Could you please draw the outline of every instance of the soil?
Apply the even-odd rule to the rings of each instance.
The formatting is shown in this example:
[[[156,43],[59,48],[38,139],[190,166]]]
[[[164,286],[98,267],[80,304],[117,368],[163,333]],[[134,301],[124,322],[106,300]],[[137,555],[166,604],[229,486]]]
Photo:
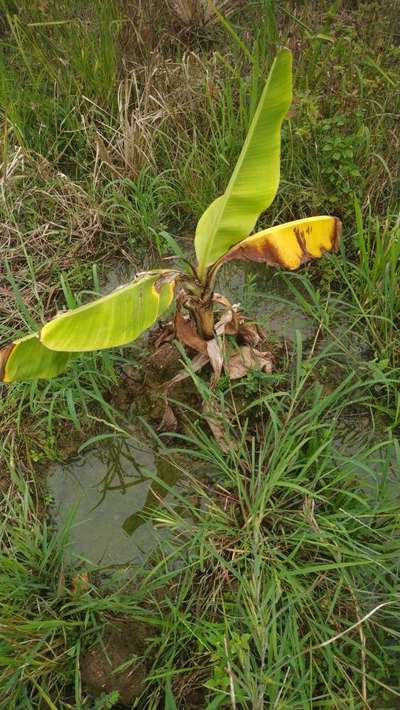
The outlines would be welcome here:
[[[158,346],[142,364],[140,368],[126,368],[123,374],[123,383],[114,393],[111,401],[114,407],[125,412],[129,411],[134,415],[144,416],[155,424],[159,424],[163,416],[165,406],[166,384],[179,372],[183,369],[182,357],[176,346],[168,341]],[[198,401],[199,396],[192,379],[189,377],[168,388],[168,398],[194,407]],[[150,341],[150,352],[152,348],[152,342]]]
[[[83,688],[88,695],[95,699],[105,693],[109,693],[116,690],[119,694],[119,705],[128,706],[141,695],[144,689],[146,675],[148,668],[144,658],[146,650],[151,639],[155,634],[154,627],[142,622],[124,618],[121,618],[108,622],[102,643],[97,643],[81,655],[80,663]],[[120,666],[125,666],[119,671],[117,670]],[[128,667],[124,665],[129,663]]]

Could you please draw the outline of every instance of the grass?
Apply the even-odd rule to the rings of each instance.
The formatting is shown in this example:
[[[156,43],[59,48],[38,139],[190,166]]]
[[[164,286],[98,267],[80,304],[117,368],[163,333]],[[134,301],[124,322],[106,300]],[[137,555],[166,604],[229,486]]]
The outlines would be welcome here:
[[[0,604],[2,621],[1,644],[0,701],[4,707],[26,708],[41,707],[56,708],[89,707],[82,695],[80,668],[80,653],[100,636],[107,620],[122,616],[133,619],[143,614],[134,595],[126,593],[121,582],[113,588],[98,584],[94,577],[83,588],[76,582],[79,566],[79,560],[72,560],[68,552],[68,528],[72,521],[56,533],[35,511],[35,504],[28,486],[20,479],[18,488],[3,501],[3,514],[0,532],[1,546]],[[114,705],[104,697],[90,707],[103,710]]]
[[[156,663],[155,678],[170,677],[179,707],[190,707],[190,687],[206,687],[202,707],[380,707],[385,695],[393,704],[399,691],[396,675],[396,655],[392,654],[386,632],[390,628],[395,648],[397,633],[394,623],[399,602],[396,570],[398,509],[382,483],[389,475],[390,457],[398,448],[390,436],[377,445],[361,447],[355,459],[339,439],[338,424],[353,409],[370,405],[369,382],[362,387],[352,374],[334,391],[324,395],[321,382],[307,388],[306,381],[320,369],[326,355],[313,358],[308,369],[298,372],[287,390],[274,391],[271,379],[261,376],[259,398],[237,414],[237,425],[232,427],[236,444],[226,457],[205,432],[194,411],[187,413],[193,433],[178,440],[193,457],[206,463],[214,486],[195,486],[202,505],[190,509],[190,517],[168,510],[155,517],[177,537],[176,549],[160,568],[167,573],[176,567],[175,558],[187,562],[179,574],[178,596],[170,604],[160,654],[164,667]],[[233,392],[227,391],[219,404],[226,412]],[[369,497],[363,496],[361,480],[370,480]],[[361,619],[374,609],[369,620],[361,625]],[[253,414],[257,426],[248,426]],[[384,686],[393,687],[392,696]]]
[[[373,410],[370,393],[374,380],[361,381],[352,372],[330,393],[318,379],[329,353],[329,348],[305,363],[298,356],[296,369],[287,371],[285,384],[278,375],[260,375],[257,394],[229,420],[225,418],[226,436],[235,436],[236,444],[227,456],[206,432],[202,419],[194,410],[186,410],[187,431],[166,446],[159,440],[160,455],[168,458],[183,453],[207,471],[207,483],[189,475],[188,493],[152,514],[158,524],[169,531],[169,550],[156,550],[146,568],[136,570],[134,587],[120,581],[96,587],[96,577],[84,593],[73,593],[72,579],[77,567],[66,558],[68,528],[55,534],[37,514],[27,485],[17,479],[20,491],[4,501],[1,578],[3,671],[0,680],[1,692],[18,707],[36,707],[40,699],[50,707],[88,707],[80,682],[79,655],[101,634],[105,619],[123,613],[125,618],[147,618],[159,628],[151,671],[139,707],[153,707],[171,697],[178,707],[314,707],[393,707],[400,694],[397,675],[397,622],[400,600],[398,592],[399,510],[393,495],[400,454],[399,446],[389,433],[358,447],[356,458],[346,436],[347,429],[367,412],[372,422],[382,414]],[[238,395],[229,388],[215,395],[197,378],[201,394],[227,413],[237,406]]]
[[[274,375],[252,373],[235,387],[223,380],[214,393],[194,374],[200,397],[225,417],[219,423],[235,446],[225,455],[209,435],[204,417],[187,408],[184,433],[159,446],[166,457],[182,451],[207,468],[207,484],[187,475],[190,494],[156,512],[157,523],[170,531],[170,548],[160,548],[136,574],[134,589],[116,575],[106,584],[94,575],[88,590],[75,597],[70,583],[81,564],[68,556],[68,530],[55,532],[46,519],[40,463],[63,456],[72,438],[79,442],[93,434],[92,416],[121,427],[122,418],[113,398],[123,370],[141,356],[132,349],[84,356],[56,381],[0,389],[1,480],[2,500],[0,597],[1,701],[15,708],[103,708],[115,706],[117,698],[89,699],[81,681],[80,655],[102,635],[110,616],[148,617],[159,629],[145,691],[135,707],[200,708],[395,708],[399,702],[398,663],[398,512],[397,492],[399,400],[399,279],[398,70],[400,54],[396,41],[396,3],[329,2],[280,3],[269,0],[221,5],[225,17],[209,22],[202,13],[190,14],[192,3],[72,2],[2,2],[0,49],[1,188],[0,340],[8,341],[76,300],[83,301],[98,292],[115,263],[137,270],[156,262],[178,244],[190,250],[194,223],[208,204],[223,189],[255,106],[277,42],[290,46],[295,56],[295,102],[284,128],[281,188],[273,209],[260,220],[262,225],[325,212],[337,214],[345,223],[342,251],[295,274],[274,274],[281,294],[261,294],[258,279],[244,287],[241,301],[269,304],[274,297],[298,306],[314,326],[314,337],[303,342],[299,334],[281,350]],[[351,437],[358,421],[368,419],[371,436]]]

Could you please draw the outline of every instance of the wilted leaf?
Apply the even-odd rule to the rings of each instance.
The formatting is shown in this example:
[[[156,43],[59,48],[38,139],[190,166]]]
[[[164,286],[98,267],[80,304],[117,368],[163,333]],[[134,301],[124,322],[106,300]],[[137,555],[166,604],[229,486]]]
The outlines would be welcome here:
[[[207,352],[213,371],[213,375],[211,381],[211,385],[214,386],[219,380],[221,375],[223,364],[223,356],[219,342],[214,337],[214,339],[207,341]]]
[[[232,310],[225,312],[220,319],[215,325],[215,331],[216,335],[236,335],[238,331],[238,318],[236,313]]]
[[[207,354],[202,353],[198,353],[191,361],[191,367],[193,372],[196,372],[200,370],[209,363],[209,358]],[[164,385],[164,390],[167,391],[173,386],[178,383],[190,377],[191,376],[189,370],[183,369]]]
[[[213,302],[217,303],[224,306],[225,308],[230,309],[235,309],[238,307],[235,305],[230,303],[228,299],[224,296],[218,292],[214,292],[212,298]]]
[[[310,526],[317,532],[321,532],[320,531],[318,524],[316,520],[314,510],[315,512],[315,500],[309,496],[305,496],[303,504],[303,511],[305,519]]]
[[[84,593],[88,591],[89,587],[89,572],[80,572],[73,576],[71,582],[71,591],[74,596],[79,596]]]
[[[263,262],[271,266],[275,266],[293,270],[312,259],[319,258],[327,251],[334,251],[338,248],[341,232],[341,222],[337,218],[328,216],[321,216],[298,220],[261,231],[241,241],[221,258],[219,265],[237,259],[248,261]]]
[[[213,295],[213,300],[214,302],[224,306],[226,310],[215,326],[215,333],[218,335],[226,334],[227,335],[237,335],[239,324],[239,317],[237,311],[239,307],[235,304],[231,304],[225,297],[220,294],[215,292]]]
[[[178,311],[175,316],[175,325],[176,335],[179,340],[189,347],[199,352],[203,353],[207,353],[207,341],[206,341],[198,335],[195,325],[189,316],[185,317],[180,313]]]
[[[247,321],[246,319],[242,318],[239,327],[237,335],[238,342],[244,345],[249,345],[253,347],[259,344],[261,340],[265,335],[258,326]]]
[[[272,367],[273,363],[271,354],[267,351],[263,352],[254,349],[249,346],[242,346],[229,360],[225,367],[228,374],[231,379],[238,379],[246,376],[248,372],[254,369],[263,371],[269,374],[272,372]]]
[[[226,419],[222,414],[220,406],[217,400],[213,399],[203,404],[203,413],[207,419],[207,423],[215,439],[223,452],[227,453],[233,448],[234,444],[232,437],[227,430]]]
[[[164,432],[173,432],[177,430],[178,422],[176,417],[172,408],[166,400],[165,407],[162,419],[158,428],[159,431]]]

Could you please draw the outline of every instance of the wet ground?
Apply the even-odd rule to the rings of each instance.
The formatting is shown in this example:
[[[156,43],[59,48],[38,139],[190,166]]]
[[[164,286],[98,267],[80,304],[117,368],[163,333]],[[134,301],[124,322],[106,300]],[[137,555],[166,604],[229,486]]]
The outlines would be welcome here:
[[[160,538],[160,532],[156,531],[150,516],[153,510],[171,502],[172,497],[167,488],[175,485],[182,474],[180,468],[156,453],[143,433],[138,428],[132,440],[116,438],[85,451],[65,464],[55,464],[48,470],[48,492],[51,497],[53,517],[57,525],[66,524],[72,513],[73,517],[70,537],[71,549],[75,555],[79,555],[94,564],[102,567],[140,561],[154,548]]]
[[[134,440],[111,439],[83,452],[67,463],[52,466],[48,474],[48,489],[53,501],[51,508],[56,525],[65,525],[73,514],[70,538],[71,552],[102,568],[129,563],[140,564],[162,539],[166,543],[166,528],[156,528],[154,522],[163,507],[182,505],[173,493],[186,496],[183,482],[191,462],[174,463],[157,454],[142,431],[137,429]],[[369,499],[372,506],[389,501],[398,506],[400,495],[400,448],[385,431],[381,423],[374,422],[369,416],[354,412],[343,417],[337,426],[334,443],[337,453],[337,465],[348,471],[348,475],[359,479],[361,493]]]
[[[390,501],[398,507],[400,500],[400,448],[398,439],[385,430],[384,421],[375,420],[366,414],[355,412],[345,415],[336,427],[335,440],[335,445],[344,465],[350,468],[351,474],[359,480],[361,491],[373,505]]]
[[[245,315],[256,318],[265,329],[268,337],[283,339],[294,342],[297,330],[305,341],[315,333],[315,323],[305,315],[301,308],[293,302],[293,298],[285,285],[283,280],[277,271],[260,264],[241,262],[227,265],[221,269],[215,289],[225,296],[233,303],[240,303]]]

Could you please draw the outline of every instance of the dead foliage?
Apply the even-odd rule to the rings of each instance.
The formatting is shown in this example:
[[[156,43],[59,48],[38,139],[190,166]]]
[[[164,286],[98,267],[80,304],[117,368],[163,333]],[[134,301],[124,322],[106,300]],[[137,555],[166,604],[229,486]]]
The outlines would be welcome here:
[[[197,49],[201,46],[217,46],[224,34],[218,32],[218,13],[227,18],[231,18],[241,9],[245,10],[248,5],[244,0],[214,0],[212,4],[206,0],[124,0],[123,7],[125,22],[122,26],[120,40],[124,61],[142,60],[155,50],[161,50],[164,56],[175,57],[178,49]],[[217,11],[213,10],[213,4]]]
[[[208,2],[208,0],[167,0],[170,10],[184,27],[192,29],[204,30],[212,24],[218,22],[218,12],[227,17],[234,13],[238,8],[240,2],[233,0],[214,0],[214,2]]]
[[[93,145],[96,157],[94,171],[94,182],[97,183],[103,168],[109,177],[135,180],[144,167],[151,167],[154,172],[165,168],[166,150],[169,165],[179,168],[188,144],[193,144],[193,132],[209,122],[207,98],[212,74],[216,80],[221,68],[216,66],[215,58],[208,60],[193,52],[184,52],[180,60],[165,58],[161,50],[157,49],[150,53],[145,62],[131,62],[129,68],[117,89],[118,114],[108,121],[105,115],[100,121],[95,116],[87,128],[88,139]]]
[[[240,347],[238,352],[231,356],[227,364],[226,369],[230,379],[239,379],[247,375],[249,371],[254,369],[266,372],[267,374],[271,374],[272,370],[272,357],[270,352],[266,351],[259,351],[247,345]]]
[[[0,247],[2,258],[0,265],[0,320],[3,327],[18,329],[23,323],[21,304],[38,318],[54,312],[54,302],[60,290],[59,274],[79,270],[82,265],[101,259],[106,253],[110,256],[110,249],[101,238],[103,231],[102,218],[94,201],[84,189],[55,168],[40,156],[32,156],[19,149],[8,159],[7,167],[2,170],[8,176],[3,183],[3,194],[0,201]]]

